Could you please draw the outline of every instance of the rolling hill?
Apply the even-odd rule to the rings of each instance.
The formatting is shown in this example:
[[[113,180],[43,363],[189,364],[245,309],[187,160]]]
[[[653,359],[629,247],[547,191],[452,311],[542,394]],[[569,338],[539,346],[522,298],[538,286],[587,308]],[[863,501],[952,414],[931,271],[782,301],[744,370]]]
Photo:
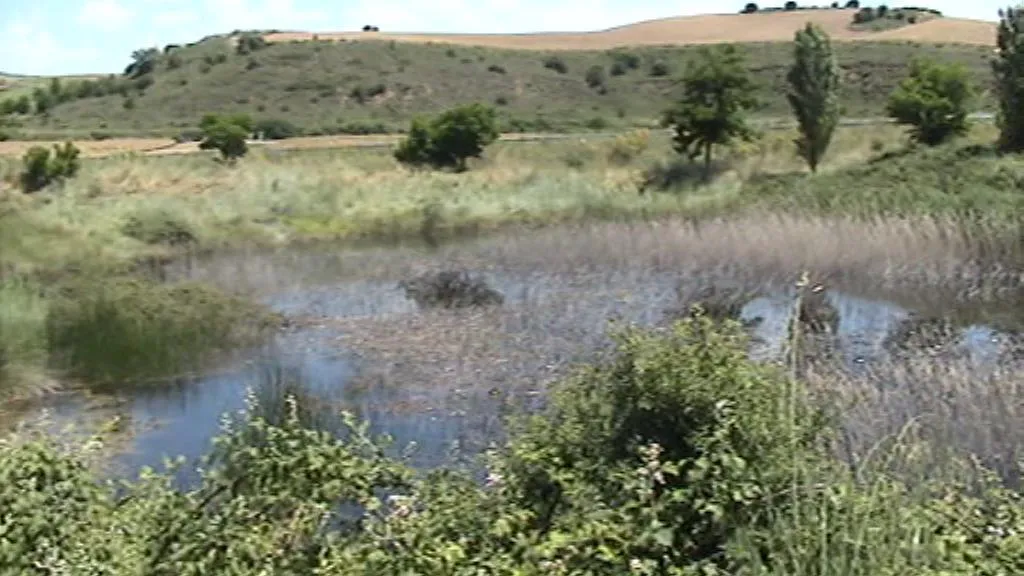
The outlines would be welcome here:
[[[727,43],[786,42],[792,40],[794,33],[809,21],[819,25],[835,40],[850,41],[907,41],[927,43],[955,43],[991,46],[995,43],[996,24],[989,22],[960,19],[936,18],[918,23],[880,31],[858,30],[850,25],[856,10],[836,9],[781,11],[746,14],[720,14],[667,18],[635,23],[600,31],[576,33],[472,34],[433,34],[390,32],[282,32],[265,35],[268,42],[309,41],[315,37],[319,40],[350,41],[371,38],[404,42],[439,43],[510,49],[543,50],[601,50],[629,46],[652,46]]]
[[[247,112],[256,118],[287,120],[305,134],[373,133],[404,129],[416,115],[431,114],[460,103],[479,101],[495,105],[507,131],[565,131],[651,125],[679,91],[679,77],[702,43],[733,42],[744,51],[761,95],[760,117],[789,115],[783,94],[793,32],[808,21],[817,22],[839,40],[837,51],[844,74],[843,101],[848,117],[881,116],[886,97],[906,73],[909,60],[921,56],[964,64],[983,88],[992,82],[989,64],[995,32],[993,23],[940,18],[878,31],[850,29],[852,10],[806,10],[802,11],[661,19],[590,33],[487,35],[274,32],[263,35],[267,43],[250,51],[238,49],[239,34],[210,37],[191,45],[163,49],[152,71],[138,79],[112,78],[119,90],[84,90],[69,80],[77,95],[42,114],[14,115],[14,137],[172,136],[193,131],[203,114],[211,112]],[[46,84],[37,79],[12,79],[14,93],[22,86]]]

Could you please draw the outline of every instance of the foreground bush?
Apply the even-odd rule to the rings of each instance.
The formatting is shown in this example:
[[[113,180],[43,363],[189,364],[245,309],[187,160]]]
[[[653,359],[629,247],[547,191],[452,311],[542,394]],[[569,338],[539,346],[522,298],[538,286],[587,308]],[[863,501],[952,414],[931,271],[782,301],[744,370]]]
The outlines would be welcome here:
[[[395,151],[394,156],[401,163],[416,166],[428,165],[439,168],[453,168],[460,172],[466,170],[466,160],[481,156],[484,148],[494,142],[499,136],[495,112],[493,108],[479,104],[473,104],[452,109],[429,121],[418,119],[413,122],[407,138],[401,142]]]
[[[719,326],[698,315],[662,335],[632,331],[619,335],[617,356],[609,363],[584,370],[557,386],[549,407],[540,414],[514,421],[509,442],[487,456],[488,476],[482,484],[459,472],[439,471],[421,477],[382,455],[381,448],[350,418],[343,440],[302,427],[298,400],[291,400],[288,416],[274,426],[257,417],[229,424],[208,461],[200,485],[184,493],[172,489],[167,477],[149,472],[119,492],[97,483],[89,468],[90,450],[63,451],[46,435],[0,441],[0,573],[181,574],[466,575],[588,575],[953,576],[1015,574],[1024,566],[1024,506],[1019,496],[982,479],[969,492],[951,483],[917,488],[863,469],[856,481],[828,456],[829,422],[805,400],[801,387],[773,368],[749,363],[736,325]]]
[[[61,145],[54,145],[52,155],[49,149],[39,146],[32,146],[23,157],[23,170],[20,176],[22,189],[27,193],[38,191],[55,182],[60,182],[73,177],[78,173],[81,163],[79,158],[80,150],[69,141]]]

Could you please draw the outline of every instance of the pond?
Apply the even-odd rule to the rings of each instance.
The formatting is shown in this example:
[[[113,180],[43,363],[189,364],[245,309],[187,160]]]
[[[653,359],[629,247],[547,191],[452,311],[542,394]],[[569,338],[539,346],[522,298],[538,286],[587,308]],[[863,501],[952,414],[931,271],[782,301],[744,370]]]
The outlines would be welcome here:
[[[568,232],[555,246],[549,240],[544,249],[503,236],[435,250],[415,246],[344,251],[325,245],[285,250],[231,252],[172,265],[167,272],[171,279],[196,279],[245,294],[294,319],[294,323],[261,349],[243,351],[206,375],[91,398],[75,395],[59,398],[47,406],[57,422],[119,415],[131,430],[125,445],[113,458],[111,473],[132,476],[144,465],[160,469],[165,458],[181,455],[192,461],[208,451],[224,414],[244,410],[249,392],[271,411],[285,390],[299,393],[316,406],[325,427],[338,424],[330,418],[344,408],[370,423],[374,434],[389,433],[414,467],[426,468],[467,460],[501,437],[503,417],[515,407],[535,407],[543,400],[544,386],[579,363],[593,361],[609,349],[611,324],[665,325],[668,310],[678,305],[680,284],[732,283],[758,294],[743,306],[742,317],[763,319],[753,330],[752,355],[767,360],[780,354],[793,306],[792,271],[776,269],[771,273],[747,267],[694,265],[634,249],[602,250]],[[839,285],[827,295],[839,314],[837,341],[843,364],[854,373],[888,357],[883,342],[911,313],[905,306]],[[422,270],[461,267],[478,273],[505,297],[503,306],[481,309],[421,311],[396,286],[398,281]],[[967,325],[959,335],[959,346],[977,368],[999,364],[1006,336],[984,325]],[[197,477],[193,466],[180,470],[179,481],[190,484]]]

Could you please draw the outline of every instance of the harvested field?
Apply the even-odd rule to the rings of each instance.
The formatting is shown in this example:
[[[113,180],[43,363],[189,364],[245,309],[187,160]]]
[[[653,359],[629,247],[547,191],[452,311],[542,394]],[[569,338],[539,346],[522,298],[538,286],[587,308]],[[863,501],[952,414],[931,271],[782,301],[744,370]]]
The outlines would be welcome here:
[[[521,34],[453,34],[353,32],[285,32],[266,35],[268,42],[309,41],[315,36],[320,40],[343,41],[372,39],[408,42],[426,42],[484,46],[495,48],[538,50],[598,50],[625,46],[773,42],[790,42],[795,31],[810,21],[819,25],[837,41],[877,41],[881,40],[994,45],[995,23],[960,19],[937,19],[896,29],[879,32],[853,30],[849,27],[854,10],[822,10],[778,13],[738,14],[719,14],[657,19],[594,32],[531,33]]]

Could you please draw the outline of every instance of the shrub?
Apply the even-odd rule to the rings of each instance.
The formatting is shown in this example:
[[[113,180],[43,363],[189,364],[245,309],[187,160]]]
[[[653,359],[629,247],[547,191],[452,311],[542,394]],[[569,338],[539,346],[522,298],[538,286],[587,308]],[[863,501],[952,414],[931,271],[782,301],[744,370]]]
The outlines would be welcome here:
[[[608,154],[609,160],[614,163],[623,164],[629,163],[637,157],[643,154],[649,147],[650,139],[650,135],[649,131],[645,129],[635,130],[618,136],[613,140]]]
[[[784,6],[784,10],[791,11],[797,10],[798,8],[798,4],[794,0],[790,0],[786,2]]]
[[[614,62],[610,68],[610,74],[613,76],[620,76],[624,75],[628,72],[626,65],[620,62]]]
[[[603,130],[607,128],[608,124],[607,120],[601,116],[594,116],[586,121],[585,125],[587,129],[594,130]]]
[[[466,160],[471,157],[479,157],[484,148],[496,140],[499,134],[494,109],[480,104],[472,104],[447,111],[430,121],[419,119],[414,120],[407,137],[399,144],[393,156],[401,163],[413,166],[429,165],[440,168],[450,167],[463,172],[466,168]]]
[[[495,98],[495,104],[499,106],[504,106],[508,105],[509,101],[508,97],[507,97],[503,95],[500,95]]]
[[[845,5],[846,10],[847,9],[856,9],[860,8],[860,4],[859,0],[848,0]]]
[[[267,46],[267,42],[261,34],[255,33],[247,33],[238,37],[236,45],[236,53],[240,55],[247,55],[253,52],[261,49]]]
[[[755,3],[749,3],[745,5],[745,6],[742,12],[744,14],[749,14],[756,13],[760,7]]]
[[[301,130],[287,119],[263,119],[256,122],[253,129],[255,133],[268,140],[277,140],[291,138],[301,135]]]
[[[564,74],[568,72],[568,66],[560,56],[548,56],[543,62],[544,67],[555,71],[561,74]]]
[[[246,140],[252,132],[252,121],[247,115],[241,114],[224,116],[213,114],[206,114],[199,125],[203,138],[199,145],[201,150],[217,150],[220,154],[223,161],[232,162],[246,154],[248,150]]]
[[[605,86],[606,79],[604,67],[598,65],[592,65],[587,71],[585,75],[585,80],[588,86],[595,89],[602,88]]]
[[[929,145],[937,145],[952,137],[966,133],[969,127],[968,116],[968,106],[974,96],[968,73],[964,67],[954,64],[941,64],[923,60],[917,60],[912,63],[910,75],[897,88],[890,97],[887,107],[888,114],[899,123],[911,126],[911,135],[914,140]]]
[[[23,170],[20,176],[21,186],[26,193],[38,191],[55,182],[61,182],[76,175],[80,168],[79,150],[69,141],[62,145],[54,145],[52,155],[50,150],[40,146],[32,146],[23,157]]]
[[[488,66],[487,70],[494,73],[501,74],[506,74],[506,70],[502,65],[493,64]]]
[[[136,213],[128,217],[122,225],[121,230],[124,235],[150,245],[184,246],[196,243],[198,238],[189,224],[183,219],[165,210],[151,210]]]
[[[853,24],[860,24],[867,23],[873,21],[876,17],[875,11],[870,7],[866,7],[859,10],[854,14],[853,19]]]
[[[668,76],[671,72],[669,65],[665,62],[660,60],[655,62],[651,65],[650,72],[651,77],[661,77]]]
[[[170,70],[174,70],[180,68],[183,64],[183,60],[179,54],[173,54],[166,58],[166,67]]]
[[[387,89],[386,85],[382,83],[378,83],[370,86],[355,86],[348,95],[362,105],[367,100],[380,95],[386,93]]]
[[[622,68],[634,70],[639,68],[641,64],[641,58],[637,54],[620,49],[617,49],[610,52],[610,56],[615,64],[620,64]]]
[[[399,288],[403,289],[407,297],[415,302],[421,308],[459,308],[501,305],[504,301],[504,297],[485,282],[482,278],[474,276],[464,270],[444,270],[425,274],[399,283]]]

